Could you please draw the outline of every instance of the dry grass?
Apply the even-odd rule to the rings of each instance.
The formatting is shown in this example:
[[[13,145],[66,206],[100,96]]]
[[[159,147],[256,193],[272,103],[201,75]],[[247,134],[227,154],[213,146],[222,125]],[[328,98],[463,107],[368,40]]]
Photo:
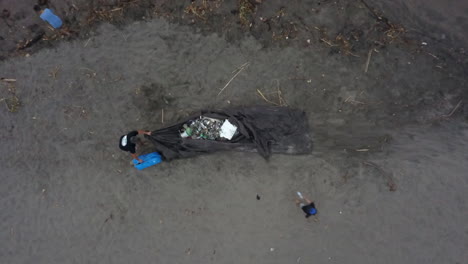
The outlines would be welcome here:
[[[272,35],[272,39],[277,41],[278,40],[285,40],[292,39],[296,38],[298,34],[298,30],[296,24],[297,23],[291,22],[285,25],[280,33],[273,32]]]
[[[16,89],[15,82],[6,82],[5,80],[6,84],[7,92],[8,96],[4,98],[1,98],[0,101],[4,101],[7,108],[9,112],[17,112],[19,109],[21,105],[21,103],[19,99],[16,94]]]
[[[239,0],[239,17],[241,24],[245,26],[249,26],[251,23],[252,14],[255,12],[255,6],[248,0]]]
[[[385,39],[383,39],[384,43],[391,43],[399,39],[406,33],[406,29],[402,26],[398,24],[395,24],[388,22],[385,24],[389,27],[388,28],[384,33],[385,35]]]
[[[185,8],[184,12],[187,14],[192,15],[197,18],[201,20],[206,21],[210,15],[220,7],[222,0],[203,0],[199,1],[195,1],[191,2],[191,4]]]
[[[122,19],[124,16],[125,9],[139,4],[140,0],[120,0],[117,4],[113,5],[106,5],[104,0],[100,2],[102,3],[97,4],[97,8],[91,10],[86,20],[87,25],[93,24],[100,21],[106,21],[113,22]]]
[[[21,105],[21,103],[19,99],[16,95],[12,95],[12,97],[8,98],[5,99],[6,106],[8,110],[8,111],[13,112],[17,112],[19,109]]]
[[[359,57],[359,56],[353,53],[353,43],[361,42],[365,42],[369,43],[372,50],[376,43],[383,46],[399,40],[404,40],[404,36],[406,32],[405,28],[401,25],[392,23],[377,10],[370,7],[365,1],[361,0],[363,4],[369,11],[372,16],[376,19],[377,23],[370,30],[378,33],[377,35],[368,37],[362,40],[362,32],[358,29],[354,29],[348,32],[344,32],[339,34],[334,37],[327,33],[327,29],[316,26],[312,28],[316,29],[319,33],[319,40],[330,47],[335,47],[339,48],[341,53],[345,55],[349,55]],[[368,52],[368,58],[370,59],[369,54]]]
[[[55,68],[49,72],[49,76],[53,78],[54,79],[56,79],[59,71],[60,71],[60,67],[59,66],[55,66],[57,67],[53,67]]]
[[[348,37],[347,37],[342,34],[338,34],[334,39],[330,39],[326,30],[326,29],[318,27],[314,27],[319,33],[320,37],[320,41],[326,44],[330,47],[339,47],[340,50],[342,54],[358,57],[360,57],[352,52],[353,47],[351,43],[352,40]],[[354,40],[358,40],[358,36],[355,34],[351,34],[351,36]]]
[[[378,165],[376,163],[368,161],[364,161],[366,162],[361,162],[365,165],[376,168],[386,179],[387,183],[387,187],[390,189],[388,190],[393,192],[397,190],[397,186],[394,178],[391,172],[388,172]]]

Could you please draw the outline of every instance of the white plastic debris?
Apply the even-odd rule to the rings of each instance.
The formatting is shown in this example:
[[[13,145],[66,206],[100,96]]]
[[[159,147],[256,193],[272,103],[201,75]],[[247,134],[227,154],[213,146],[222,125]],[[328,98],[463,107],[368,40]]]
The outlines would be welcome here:
[[[185,130],[182,134],[181,132],[181,137],[183,138],[187,138],[189,136]]]
[[[237,127],[229,122],[230,121],[226,119],[222,126],[221,127],[220,136],[229,140],[231,140],[235,133],[236,133],[237,129]]]
[[[297,192],[297,196],[298,194],[299,198],[304,199],[302,193],[298,191]]]

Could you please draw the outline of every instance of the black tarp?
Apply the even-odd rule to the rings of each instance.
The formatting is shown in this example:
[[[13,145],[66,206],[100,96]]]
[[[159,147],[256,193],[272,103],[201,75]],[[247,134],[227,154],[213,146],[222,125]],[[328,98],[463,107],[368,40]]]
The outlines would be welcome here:
[[[257,152],[266,159],[273,153],[298,154],[309,154],[312,150],[312,144],[308,122],[305,112],[300,110],[284,107],[255,106],[251,107],[235,108],[219,110],[207,110],[201,111],[188,118],[173,125],[165,128],[153,131],[151,136],[144,136],[153,142],[158,152],[167,160],[182,158],[218,151],[227,150]],[[229,141],[224,141],[182,138],[180,132],[183,125],[191,120],[199,118],[201,116],[209,117],[223,120],[226,119],[238,128],[238,133]]]

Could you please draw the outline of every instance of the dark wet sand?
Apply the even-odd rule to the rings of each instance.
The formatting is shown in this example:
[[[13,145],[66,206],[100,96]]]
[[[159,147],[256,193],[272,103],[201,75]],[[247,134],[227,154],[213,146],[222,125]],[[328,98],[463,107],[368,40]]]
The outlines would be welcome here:
[[[227,36],[194,32],[193,28],[156,20],[135,22],[122,28],[103,23],[90,38],[60,43],[52,48],[39,50],[28,57],[14,57],[0,63],[0,76],[18,79],[14,86],[22,104],[14,114],[0,107],[2,129],[0,205],[1,209],[0,263],[352,263],[465,263],[468,259],[467,159],[468,133],[463,103],[450,118],[440,118],[450,113],[463,98],[466,81],[463,64],[447,54],[442,65],[432,57],[401,45],[389,45],[373,55],[367,75],[363,70],[368,50],[358,48],[356,57],[333,52],[326,45],[286,44],[266,47],[256,37],[243,37],[231,42]],[[130,129],[157,129],[187,116],[190,112],[205,108],[266,104],[255,91],[274,92],[280,88],[288,105],[307,111],[316,149],[312,155],[298,156],[276,155],[266,162],[256,153],[223,153],[164,163],[141,172],[130,166],[130,156],[118,150],[117,138]],[[306,220],[294,203],[294,193],[299,190],[315,200],[319,211],[318,217]],[[232,71],[246,62],[251,64],[218,96],[219,91],[233,75]],[[2,97],[8,96],[6,83],[1,83]],[[390,191],[389,183],[397,190]]]

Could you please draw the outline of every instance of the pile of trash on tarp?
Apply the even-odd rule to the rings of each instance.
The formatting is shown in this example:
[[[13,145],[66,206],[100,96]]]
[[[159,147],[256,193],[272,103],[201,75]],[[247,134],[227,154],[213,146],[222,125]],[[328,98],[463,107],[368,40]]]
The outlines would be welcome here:
[[[296,154],[307,154],[312,152],[312,144],[307,117],[304,111],[287,107],[259,106],[236,108],[217,110],[204,110],[171,126],[153,131],[150,136],[144,135],[154,143],[156,151],[166,160],[189,157],[212,152],[230,150],[252,152],[258,152],[262,157],[267,158],[273,153]]]
[[[237,133],[237,127],[229,122],[227,119],[223,120],[202,116],[198,118],[190,121],[184,124],[181,131],[181,137],[184,138],[196,139],[213,140],[231,140],[233,136]]]

